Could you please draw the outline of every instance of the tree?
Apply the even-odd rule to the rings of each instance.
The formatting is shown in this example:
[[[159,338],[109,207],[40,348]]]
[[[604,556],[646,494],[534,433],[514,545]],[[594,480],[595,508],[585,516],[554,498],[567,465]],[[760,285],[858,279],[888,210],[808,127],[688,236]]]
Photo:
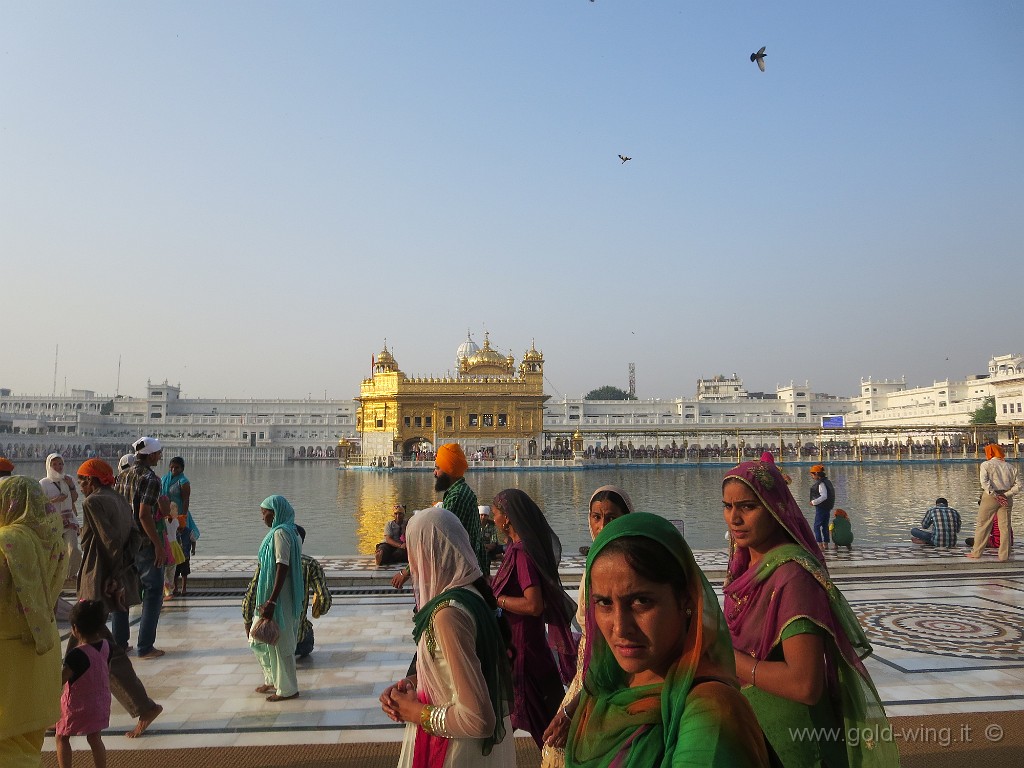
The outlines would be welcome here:
[[[610,385],[606,385],[599,388],[592,390],[585,396],[584,400],[634,400],[638,398],[621,389]]]
[[[114,404],[113,399],[107,402],[102,404],[100,411],[101,415],[109,415],[113,413],[114,408]]]
[[[983,425],[994,424],[996,420],[996,406],[994,397],[986,397],[982,406],[975,411],[971,416],[970,423],[976,425]]]

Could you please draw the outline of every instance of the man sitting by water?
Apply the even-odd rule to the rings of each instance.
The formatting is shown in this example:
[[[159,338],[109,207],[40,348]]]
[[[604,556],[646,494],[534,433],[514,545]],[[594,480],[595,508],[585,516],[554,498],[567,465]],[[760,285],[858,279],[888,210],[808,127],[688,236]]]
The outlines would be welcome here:
[[[956,546],[958,533],[961,527],[961,518],[957,510],[948,506],[948,502],[944,497],[940,497],[935,500],[935,505],[927,510],[922,521],[921,528],[911,528],[911,534],[913,543],[937,547],[951,547]]]
[[[393,519],[386,523],[384,531],[384,541],[378,544],[375,551],[375,562],[377,566],[408,562],[408,556],[405,539],[406,518],[406,506],[402,504],[395,504],[393,508]]]

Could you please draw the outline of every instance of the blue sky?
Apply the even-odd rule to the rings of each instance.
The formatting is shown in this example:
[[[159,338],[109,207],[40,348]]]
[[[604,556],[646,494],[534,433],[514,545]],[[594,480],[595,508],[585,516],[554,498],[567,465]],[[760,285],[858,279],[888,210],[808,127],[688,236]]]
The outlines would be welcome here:
[[[519,359],[533,339],[545,355],[550,394],[576,396],[605,383],[626,387],[629,362],[635,362],[640,397],[693,396],[696,377],[736,372],[755,390],[807,379],[815,390],[854,395],[860,377],[906,377],[912,385],[984,371],[990,355],[1022,351],[1020,278],[1024,232],[1024,77],[1024,5],[1020,2],[705,3],[548,0],[543,2],[117,3],[0,2],[0,224],[6,333],[0,385],[19,392],[50,393],[58,344],[57,389],[116,390],[140,395],[147,379],[178,381],[190,396],[352,397],[385,338],[408,375],[444,374],[467,331]],[[765,74],[748,58],[767,45]]]

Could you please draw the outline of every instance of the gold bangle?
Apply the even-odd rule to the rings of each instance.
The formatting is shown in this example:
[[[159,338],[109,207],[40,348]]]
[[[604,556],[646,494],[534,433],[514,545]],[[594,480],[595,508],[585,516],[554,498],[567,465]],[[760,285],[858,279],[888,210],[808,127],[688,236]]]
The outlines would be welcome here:
[[[751,670],[751,685],[756,687],[756,669],[759,663],[760,659],[756,659],[754,663]]]
[[[431,727],[431,715],[434,708],[429,705],[425,705],[421,711],[420,718],[420,725],[426,733],[433,734]]]

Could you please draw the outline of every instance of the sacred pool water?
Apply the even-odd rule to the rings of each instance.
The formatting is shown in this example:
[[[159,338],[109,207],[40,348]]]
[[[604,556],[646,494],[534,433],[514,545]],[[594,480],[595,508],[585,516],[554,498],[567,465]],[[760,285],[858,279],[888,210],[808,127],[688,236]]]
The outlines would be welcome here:
[[[282,494],[295,506],[297,519],[307,530],[306,552],[316,555],[371,554],[396,501],[407,504],[410,511],[431,505],[438,499],[430,472],[342,471],[332,464],[259,464],[233,465],[193,463],[185,468],[192,485],[192,510],[202,534],[196,554],[202,556],[254,556],[266,531],[257,506],[270,494]],[[729,464],[679,468],[622,468],[510,472],[471,469],[466,479],[485,505],[503,488],[516,487],[528,492],[543,509],[568,555],[590,541],[586,520],[587,503],[593,490],[604,484],[618,484],[630,493],[637,509],[685,521],[686,536],[693,549],[723,549],[725,530],[721,509],[721,479]],[[837,490],[837,504],[851,513],[856,545],[879,546],[907,542],[909,527],[916,525],[937,496],[945,496],[964,518],[961,539],[972,531],[978,493],[978,462],[831,465],[828,470]],[[805,511],[809,510],[807,465],[785,467],[794,478],[792,492]],[[44,475],[42,462],[20,463],[16,471],[36,478]],[[156,470],[161,475],[167,471],[166,458]],[[75,467],[68,464],[67,472],[73,475]]]

